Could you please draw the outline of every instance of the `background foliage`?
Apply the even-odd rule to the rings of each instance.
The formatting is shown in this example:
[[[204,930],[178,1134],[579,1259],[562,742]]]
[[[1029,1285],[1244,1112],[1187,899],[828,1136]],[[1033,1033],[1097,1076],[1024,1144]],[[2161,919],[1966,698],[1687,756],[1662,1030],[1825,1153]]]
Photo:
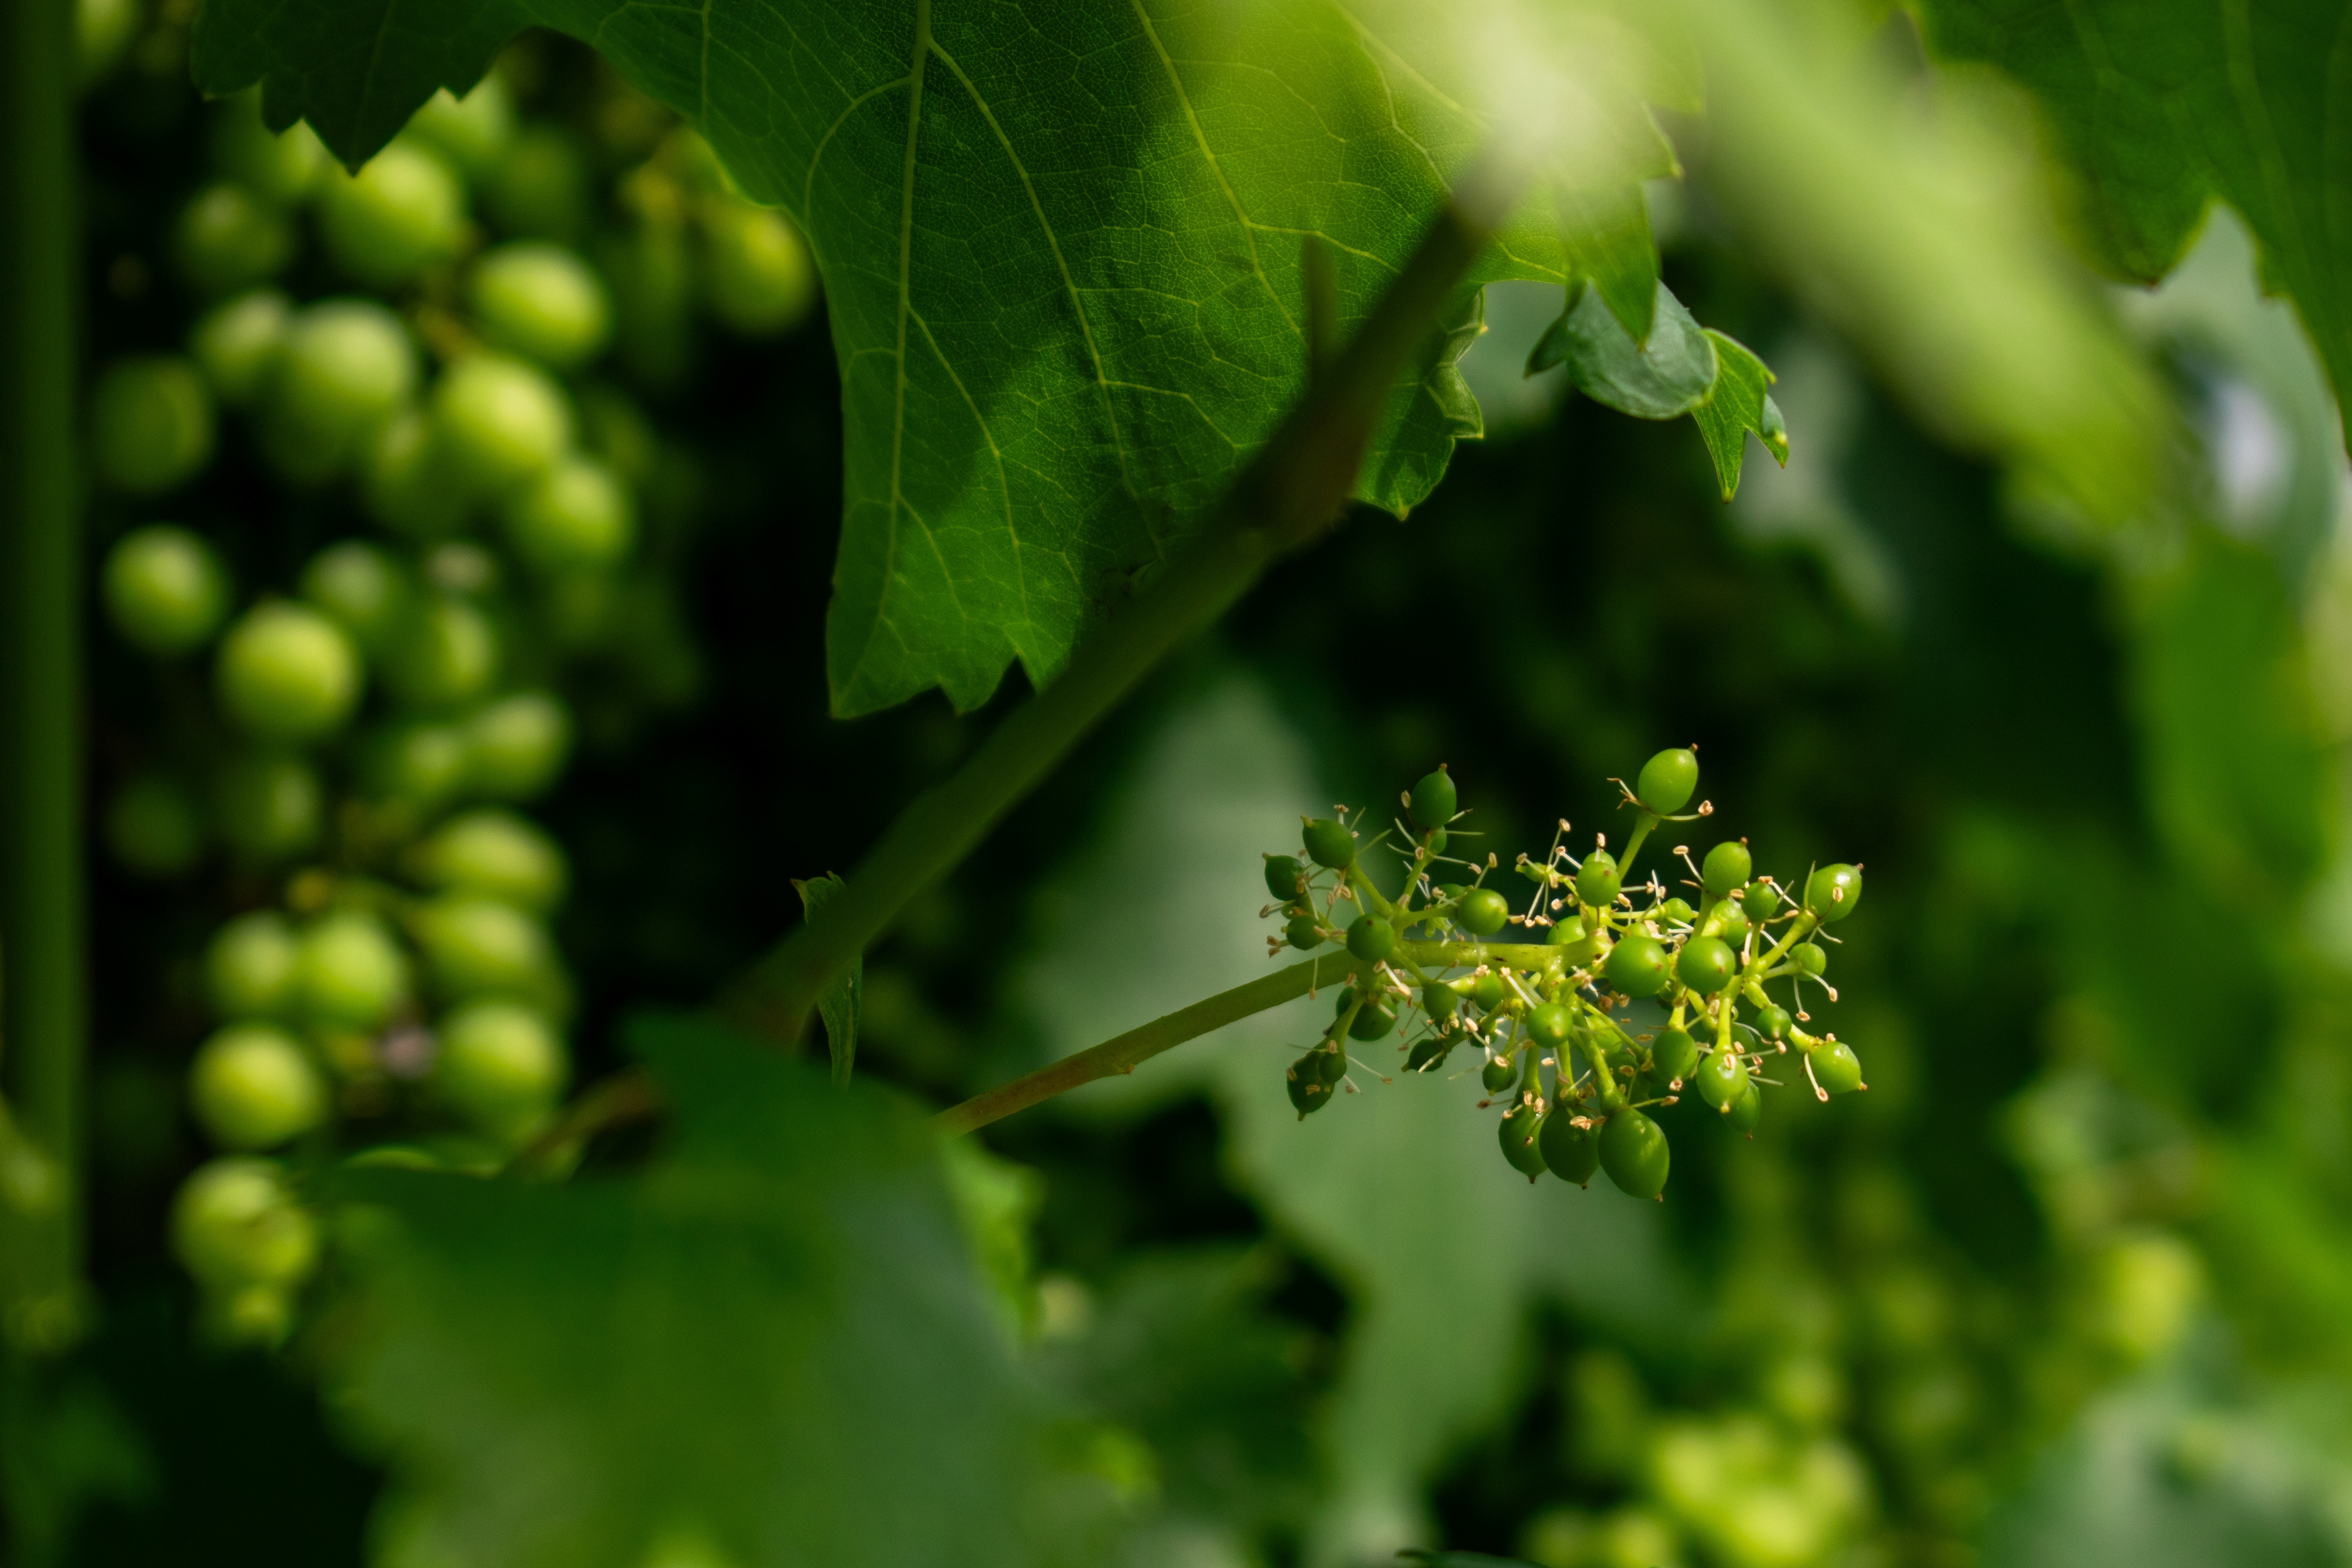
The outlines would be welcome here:
[[[702,339],[652,395],[697,679],[604,735],[548,805],[579,887],[558,934],[581,981],[583,1077],[641,1055],[677,1102],[659,1131],[625,1131],[569,1186],[352,1173],[312,1326],[277,1357],[209,1348],[163,1249],[163,1205],[193,1158],[175,1078],[199,1033],[185,959],[232,889],[101,882],[95,1339],[65,1363],[11,1363],[0,1409],[11,1556],[29,1563],[148,1558],[679,1564],[1070,1557],[1148,1563],[1341,1563],[1404,1544],[1519,1552],[1554,1565],[2334,1562],[2352,1557],[2352,889],[2342,858],[2341,750],[2352,731],[2342,438],[2325,368],[2342,360],[2324,219],[2340,184],[2316,120],[2330,12],[2097,12],[2065,38],[2035,32],[2041,14],[1936,4],[1923,22],[1934,48],[1999,64],[2039,93],[2092,256],[2157,290],[2104,299],[2053,259],[2001,121],[1964,89],[1937,89],[1935,115],[1873,117],[1932,94],[1916,33],[1723,6],[1708,120],[1675,124],[1694,178],[1651,188],[1665,279],[1698,319],[1756,348],[1779,373],[1793,453],[1727,510],[1700,441],[1516,379],[1559,289],[1490,289],[1458,389],[1442,366],[1400,395],[1381,500],[1419,501],[1458,422],[1465,389],[1490,432],[1403,522],[1360,515],[1337,540],[1276,570],[1213,637],[1169,670],[867,961],[859,1085],[639,1013],[697,1004],[797,915],[788,876],[846,868],[915,786],[942,774],[1011,698],[985,705],[1010,658],[1042,677],[1066,656],[1100,573],[1136,566],[1158,540],[1121,486],[1106,373],[1022,322],[1043,265],[1024,231],[988,258],[954,264],[1022,201],[1092,202],[1087,179],[990,182],[984,120],[940,131],[941,179],[971,203],[922,231],[964,330],[1005,331],[998,396],[1078,399],[1024,426],[1040,542],[998,529],[1012,485],[969,462],[977,428],[934,386],[938,493],[987,516],[958,572],[1001,579],[995,557],[1076,541],[1049,595],[995,600],[953,658],[913,651],[867,680],[828,591],[838,518],[852,606],[883,425],[854,371],[861,344],[898,350],[889,279],[856,277],[845,226],[889,218],[786,190],[814,142],[790,130],[774,162],[730,154],[754,194],[785,197],[826,265],[835,361],[814,331],[761,350]],[[1438,759],[1507,860],[1557,818],[1611,822],[1612,775],[1659,745],[1698,740],[1706,791],[1778,863],[1850,857],[1869,867],[1872,900],[1839,954],[1843,1034],[1864,1043],[1872,1089],[1828,1108],[1779,1101],[1752,1142],[1671,1121],[1677,1174],[1665,1205],[1528,1187],[1490,1149],[1465,1083],[1417,1079],[1351,1097],[1304,1127],[1285,1102],[1279,1067],[1311,1024],[1280,1011],[992,1130],[942,1169],[913,1115],[1263,970],[1257,856],[1331,799],[1372,802]],[[89,282],[100,349],[169,346],[185,308],[157,276],[164,220],[195,180],[177,22],[150,19],[87,101]],[[394,55],[413,74],[365,92],[328,69],[281,100],[287,61],[337,58],[216,8],[213,85],[268,90],[353,154],[440,81],[462,87],[523,22],[592,31],[599,18],[469,9],[461,48]],[[811,81],[805,56],[721,49],[712,98],[667,16],[637,13],[614,59],[724,151],[785,104],[842,105],[924,58],[905,30],[846,42],[874,82]],[[1173,279],[1233,314],[1217,330],[1281,346],[1297,251],[1213,292],[1181,226],[1124,257],[1107,226],[1067,266]],[[536,35],[509,68],[618,163],[663,113],[583,51]],[[233,451],[200,493],[176,500],[289,569],[331,523]],[[943,17],[928,57],[980,107],[1069,31],[968,42]],[[1257,187],[1203,189],[1220,127],[1153,165],[1230,249],[1259,228]],[[904,173],[910,82],[870,99],[841,150]],[[1269,369],[1230,396],[1258,431],[1302,364],[1267,349]],[[1184,117],[1174,97],[1111,94],[1145,143]],[[1160,455],[1213,490],[1196,426]],[[1392,258],[1412,226],[1354,215]],[[100,735],[129,679],[101,666]],[[1310,47],[1226,41],[1317,69]],[[1394,628],[1426,629],[1430,655],[1394,652]]]

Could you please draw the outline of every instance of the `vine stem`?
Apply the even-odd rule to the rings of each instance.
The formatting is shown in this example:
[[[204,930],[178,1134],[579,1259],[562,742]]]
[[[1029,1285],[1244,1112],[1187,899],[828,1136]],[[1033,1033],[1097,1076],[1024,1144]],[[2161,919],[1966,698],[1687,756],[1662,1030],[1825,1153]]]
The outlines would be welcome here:
[[[1177,647],[1214,620],[1274,560],[1313,541],[1334,521],[1353,489],[1378,420],[1406,363],[1514,201],[1521,175],[1496,163],[1465,179],[1364,323],[1244,469],[1200,539],[1131,604],[1079,647],[1065,673],[1000,725],[954,777],[908,805],[850,876],[845,889],[761,959],[719,998],[719,1009],[735,1021],[789,1046],[797,1042],[823,989],[886,931],[908,904],[961,861],[1002,816],[1036,786],[1082,738]],[[1318,322],[1309,340],[1323,341],[1328,326]]]
[[[1361,963],[1340,952],[1318,956],[1216,994],[1078,1052],[939,1113],[933,1124],[949,1136],[966,1133],[1099,1079],[1132,1072],[1144,1060],[1249,1016],[1291,1001],[1322,985],[1338,984],[1354,975]],[[1538,945],[1434,942],[1401,943],[1394,960],[1435,967],[1461,967],[1495,959],[1520,967],[1541,967],[1558,960],[1559,950]]]
[[[0,1081],[9,1110],[0,1113],[0,1331],[29,1349],[55,1349],[73,1336],[80,1300],[78,1171],[85,1020],[79,685],[80,547],[76,486],[75,267],[78,233],[73,201],[73,85],[77,76],[72,0],[10,0],[0,21]]]

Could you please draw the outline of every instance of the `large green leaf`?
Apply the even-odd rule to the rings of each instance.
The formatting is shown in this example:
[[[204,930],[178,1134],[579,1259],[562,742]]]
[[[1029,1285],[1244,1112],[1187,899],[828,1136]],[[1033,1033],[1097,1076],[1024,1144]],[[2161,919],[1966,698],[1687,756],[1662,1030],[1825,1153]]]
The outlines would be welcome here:
[[[2294,298],[2342,400],[2352,385],[2352,143],[2343,133],[2340,108],[2352,89],[2352,12],[2337,0],[1923,0],[1932,45],[1946,57],[1992,61],[2024,83],[2042,104],[2078,175],[2080,226],[2095,257],[2121,278],[2154,283],[2181,258],[2216,195],[2244,215],[2260,243],[2266,278]]]
[[[392,1562],[449,1568],[637,1568],[649,1563],[884,1564],[1032,1563],[1051,1555],[1053,1421],[1026,1382],[974,1268],[927,1124],[913,1110],[875,1088],[829,1088],[824,1074],[698,1025],[641,1028],[639,1044],[677,1113],[674,1145],[641,1176],[546,1187],[389,1171],[357,1176],[346,1229],[360,1285],[353,1347],[338,1365],[339,1402],[390,1457],[397,1483],[388,1537]]]
[[[194,43],[198,79],[216,92],[262,81],[272,123],[305,116],[346,161],[366,157],[438,86],[466,87],[515,27],[536,21],[595,43],[630,79],[698,124],[749,193],[789,211],[806,232],[824,277],[845,397],[845,513],[827,643],[835,708],[847,714],[886,706],[937,683],[961,708],[984,700],[1014,658],[1040,682],[1059,669],[1084,627],[1162,561],[1304,386],[1307,366],[1303,244],[1319,236],[1335,262],[1339,315],[1358,320],[1396,270],[1484,132],[1480,116],[1437,88],[1352,12],[1328,0],[1222,5],[1037,0],[833,5],[800,0],[713,0],[700,6],[646,6],[617,0],[210,0]],[[1552,218],[1536,214],[1494,253],[1394,393],[1360,485],[1361,499],[1400,513],[1424,497],[1479,416],[1452,363],[1477,329],[1477,281],[1495,275],[1567,280]],[[1658,145],[1638,100],[1622,91],[1601,100],[1626,145]]]

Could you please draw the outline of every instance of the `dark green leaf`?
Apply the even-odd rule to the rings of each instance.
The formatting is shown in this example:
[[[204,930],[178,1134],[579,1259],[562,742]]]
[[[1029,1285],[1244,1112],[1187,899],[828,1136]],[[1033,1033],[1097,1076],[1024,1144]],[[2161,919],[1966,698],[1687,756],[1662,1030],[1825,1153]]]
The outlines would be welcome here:
[[[1666,420],[1692,411],[1706,398],[1716,379],[1716,351],[1706,333],[1662,282],[1655,285],[1655,319],[1647,344],[1638,345],[1592,287],[1573,289],[1562,318],[1545,332],[1529,356],[1529,375],[1565,363],[1572,384],[1596,401],[1636,417]]]
[[[1784,425],[1767,390],[1776,378],[1757,355],[1727,335],[1709,330],[1706,334],[1715,348],[1717,365],[1717,378],[1706,398],[1692,412],[1716,468],[1724,500],[1728,502],[1736,493],[1742,467],[1747,433],[1753,430],[1781,467],[1788,462],[1788,441]]]
[[[1563,189],[1554,195],[1562,221],[1563,244],[1575,276],[1589,279],[1616,319],[1637,342],[1646,341],[1652,329],[1658,285],[1658,259],[1642,188],[1636,184],[1593,190]]]
[[[2077,174],[2082,231],[2094,255],[2118,277],[2154,283],[2180,259],[2215,195],[2242,213],[2259,241],[2265,278],[2292,296],[2343,400],[2352,392],[2352,267],[2346,263],[2343,216],[2352,152],[2337,123],[2352,79],[2346,51],[2347,14],[2338,0],[2274,0],[2257,5],[2213,0],[2083,0],[2060,7],[2036,0],[1929,0],[1923,7],[1932,45],[1947,57],[1995,62],[2030,88],[2045,109]]]
[[[846,1085],[853,1073],[863,992],[864,973],[862,954],[843,975],[827,986],[817,1004],[826,1034],[833,1082]],[[820,909],[847,886],[838,874],[828,873],[816,879],[796,879],[793,884],[802,900],[805,917],[813,920]]]
[[[697,1022],[656,1019],[631,1031],[677,1115],[673,1145],[640,1176],[551,1187],[380,1170],[352,1178],[347,1249],[359,1286],[351,1344],[335,1370],[341,1404],[393,1462],[392,1561],[443,1564],[637,1568],[663,1552],[735,1563],[984,1563],[1038,1561],[1063,1500],[1049,1457],[1055,1424],[1019,1369],[971,1260],[925,1118],[878,1088],[830,1089],[815,1071]]]

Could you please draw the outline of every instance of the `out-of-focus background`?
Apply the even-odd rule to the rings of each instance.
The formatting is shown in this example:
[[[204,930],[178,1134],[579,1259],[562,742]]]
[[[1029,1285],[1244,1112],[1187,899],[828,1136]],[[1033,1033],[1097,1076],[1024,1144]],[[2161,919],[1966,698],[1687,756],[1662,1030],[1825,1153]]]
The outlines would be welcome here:
[[[1837,933],[1835,1029],[1862,1050],[1870,1089],[1826,1105],[1777,1094],[1751,1139],[1680,1106],[1665,1203],[1520,1179],[1498,1159],[1466,1076],[1375,1083],[1301,1125],[1281,1073],[1319,1022],[1299,1003],[987,1130],[968,1164],[1008,1323],[1040,1376],[1099,1415],[1095,1459],[1127,1510],[1109,1558],[1173,1567],[1367,1562],[1423,1541],[1572,1568],[2338,1563],[2352,1555],[2352,882],[2338,763],[2352,725],[2352,545],[2337,412],[2288,306],[2262,297],[2244,233],[2221,211],[2171,280],[2114,303],[2189,410],[2188,523],[2159,538],[2070,532],[1920,425],[1855,347],[1784,292],[1717,205],[1703,156],[1652,208],[1675,292],[1776,368],[1793,453],[1784,471],[1757,454],[1728,507],[1690,426],[1635,424],[1519,371],[1559,290],[1497,284],[1465,368],[1489,428],[1405,522],[1367,514],[1274,574],[1131,704],[867,961],[859,1070],[942,1104],[1265,970],[1260,851],[1291,849],[1300,814],[1381,802],[1440,761],[1505,864],[1555,828],[1612,830],[1616,786],[1660,746],[1696,743],[1705,797],[1783,879],[1832,858],[1865,865],[1869,900]],[[840,510],[838,381],[821,312],[739,206],[700,144],[580,47],[534,35],[506,55],[491,85],[401,142],[449,180],[460,246],[544,240],[584,260],[611,299],[610,353],[563,380],[583,452],[631,493],[636,542],[581,633],[554,589],[485,586],[480,561],[295,477],[268,411],[201,385],[203,447],[165,480],[103,487],[92,507],[93,565],[131,529],[170,521],[214,542],[239,597],[291,593],[316,552],[346,537],[390,541],[542,649],[528,688],[559,694],[576,738],[568,765],[523,807],[569,862],[570,894],[550,916],[573,1080],[614,1068],[624,1007],[698,1004],[799,915],[792,875],[846,869],[916,787],[952,768],[1016,694],[960,719],[935,696],[852,723],[827,717],[822,635]],[[370,1555],[385,1449],[319,1391],[333,1324],[268,1346],[210,1323],[167,1240],[173,1192],[208,1153],[183,1085],[210,1019],[203,955],[224,921],[290,898],[255,856],[139,835],[123,791],[205,768],[201,678],[131,647],[93,616],[97,815],[96,1334],[60,1373],[19,1382],[0,1482],[14,1563],[342,1564]],[[189,353],[192,329],[251,289],[385,299],[431,360],[479,327],[462,286],[429,267],[389,283],[353,274],[325,172],[260,189],[257,110],[187,86],[184,16],[97,6],[82,117],[91,366]],[[322,762],[327,814],[397,804],[362,748]],[[593,1157],[624,1167],[646,1147],[624,1134]]]

